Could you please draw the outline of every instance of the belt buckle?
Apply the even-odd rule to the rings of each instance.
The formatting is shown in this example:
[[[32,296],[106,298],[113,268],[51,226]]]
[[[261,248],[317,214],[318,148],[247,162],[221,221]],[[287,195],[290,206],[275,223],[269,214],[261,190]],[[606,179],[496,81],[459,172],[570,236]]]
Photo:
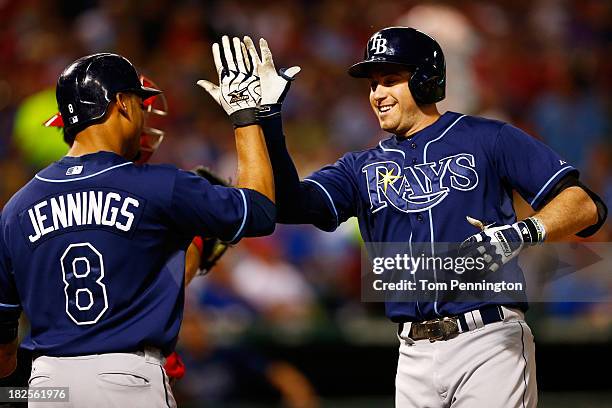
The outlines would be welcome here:
[[[440,340],[447,340],[454,337],[458,334],[458,325],[455,318],[444,317],[443,319],[436,319],[428,321],[423,322],[423,323],[427,337],[431,343]]]
[[[444,334],[441,323],[441,320],[437,319],[433,319],[435,320],[431,320],[423,322],[423,325],[425,329],[425,333],[429,341],[432,343],[436,341],[444,339]]]

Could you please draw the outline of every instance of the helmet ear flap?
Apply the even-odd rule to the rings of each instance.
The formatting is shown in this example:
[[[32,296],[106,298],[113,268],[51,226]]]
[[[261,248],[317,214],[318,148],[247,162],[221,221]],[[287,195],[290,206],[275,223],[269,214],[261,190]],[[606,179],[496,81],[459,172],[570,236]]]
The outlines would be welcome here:
[[[429,104],[438,102],[445,98],[445,77],[433,72],[427,72],[428,70],[422,67],[418,67],[412,75],[409,81],[409,87],[415,102],[423,104]]]

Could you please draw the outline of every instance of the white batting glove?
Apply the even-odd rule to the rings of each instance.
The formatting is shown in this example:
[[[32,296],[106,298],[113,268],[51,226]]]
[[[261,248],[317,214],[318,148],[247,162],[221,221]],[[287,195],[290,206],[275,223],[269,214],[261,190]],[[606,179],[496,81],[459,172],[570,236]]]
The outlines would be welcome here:
[[[496,227],[489,225],[485,225],[480,221],[471,217],[466,217],[468,222],[472,225],[483,230],[479,233],[471,236],[464,241],[460,247],[460,256],[467,258],[473,258],[482,257],[488,271],[495,272],[501,267],[519,254],[525,245],[535,245],[544,241],[546,233],[543,224],[537,218],[531,217],[513,224]]]
[[[291,82],[301,70],[300,66],[295,66],[277,71],[274,65],[272,54],[265,39],[260,39],[259,43],[261,54],[261,60],[253,42],[250,37],[245,36],[243,41],[254,64],[260,77],[261,87],[261,97],[260,106],[263,111],[269,110],[271,105],[281,105],[290,87]]]
[[[206,90],[213,98],[226,111],[235,127],[246,126],[257,123],[257,116],[258,106],[261,98],[260,89],[260,82],[257,65],[251,64],[245,47],[238,38],[233,37],[233,51],[228,36],[223,36],[222,41],[224,62],[222,59],[219,44],[215,42],[212,47],[213,56],[219,79],[219,86],[205,80],[199,80],[197,84]]]

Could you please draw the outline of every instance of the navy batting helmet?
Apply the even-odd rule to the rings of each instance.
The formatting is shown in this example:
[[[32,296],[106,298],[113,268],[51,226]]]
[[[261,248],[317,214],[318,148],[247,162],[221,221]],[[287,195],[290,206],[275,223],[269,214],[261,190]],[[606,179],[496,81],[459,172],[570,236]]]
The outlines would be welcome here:
[[[427,104],[438,102],[445,98],[445,85],[446,81],[445,60],[441,47],[433,38],[424,33],[413,28],[405,27],[389,27],[376,32],[369,40],[364,53],[364,60],[350,67],[348,71],[351,76],[361,78],[369,77],[372,70],[379,68],[383,65],[393,65],[409,68],[412,74],[409,81],[409,87],[416,102]]]
[[[77,133],[92,124],[103,120],[110,103],[118,92],[130,92],[138,95],[145,99],[163,92],[154,88],[143,86],[133,65],[125,58],[119,55],[110,53],[100,53],[83,57],[70,64],[62,73],[57,81],[56,96],[59,110],[63,119],[65,138],[70,144]]]

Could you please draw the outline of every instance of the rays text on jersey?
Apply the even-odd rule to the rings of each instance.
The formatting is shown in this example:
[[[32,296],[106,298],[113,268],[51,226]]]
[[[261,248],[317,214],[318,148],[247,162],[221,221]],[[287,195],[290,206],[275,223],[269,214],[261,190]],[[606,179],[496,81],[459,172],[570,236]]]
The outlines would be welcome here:
[[[29,208],[27,212],[33,233],[27,236],[32,244],[46,235],[59,230],[76,226],[97,225],[112,227],[124,232],[129,231],[133,224],[135,216],[133,211],[141,205],[138,199],[113,191],[98,191],[88,190],[54,196],[39,202]]]
[[[372,213],[376,212],[386,207],[389,203],[395,208],[403,212],[419,212],[432,208],[446,198],[451,190],[468,191],[474,189],[478,184],[478,175],[475,169],[476,165],[474,155],[466,153],[461,153],[440,159],[436,162],[428,162],[402,168],[396,161],[383,161],[366,164],[362,169],[368,188]]]

